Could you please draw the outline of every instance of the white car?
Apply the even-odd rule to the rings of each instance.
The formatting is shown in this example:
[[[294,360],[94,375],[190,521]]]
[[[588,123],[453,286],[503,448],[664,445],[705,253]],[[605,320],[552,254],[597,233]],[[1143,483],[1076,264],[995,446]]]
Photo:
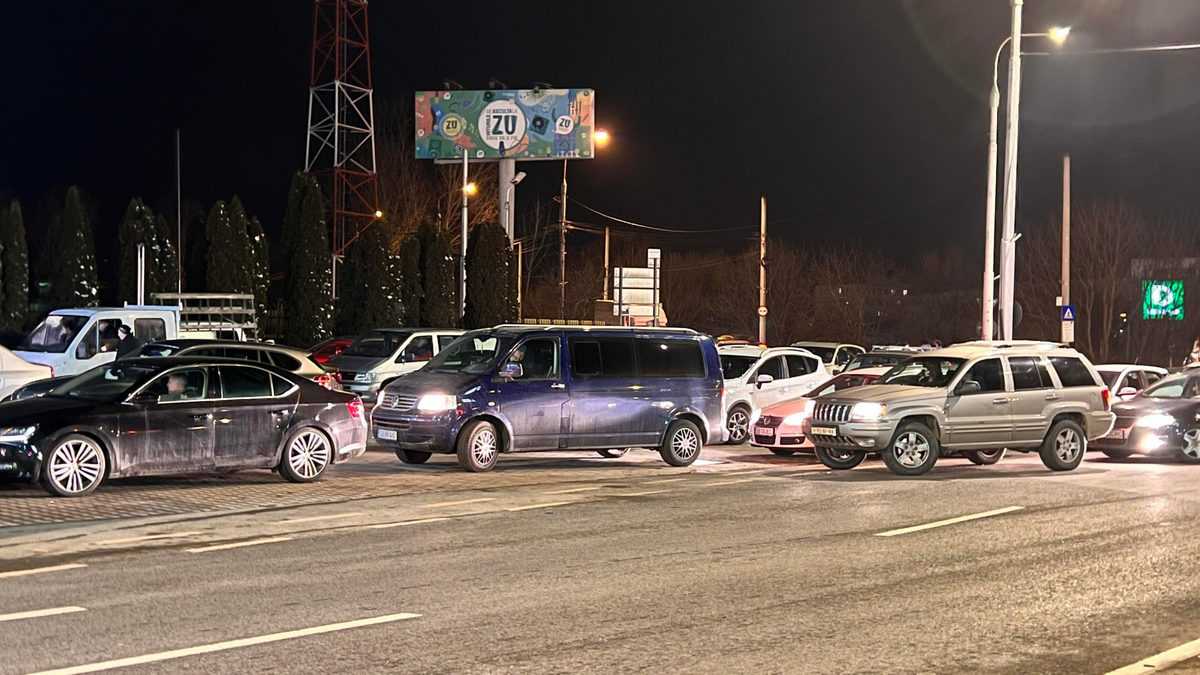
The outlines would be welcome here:
[[[345,390],[359,395],[366,401],[374,401],[383,387],[396,378],[420,369],[439,352],[457,339],[464,331],[449,329],[389,329],[374,329],[358,338],[340,354],[329,361],[329,366],[337,372],[339,381]]]
[[[815,387],[829,379],[830,375],[825,365],[818,356],[806,350],[793,347],[765,348],[750,346],[727,346],[718,349],[725,381],[725,419],[728,442],[738,444],[745,442],[749,437],[751,420],[762,408],[787,400],[802,396]]]
[[[1154,366],[1127,364],[1104,364],[1094,366],[1115,399],[1122,400],[1127,400],[1134,397],[1143,390],[1157,382],[1169,373],[1166,369]]]
[[[0,399],[8,396],[17,389],[31,382],[54,377],[54,370],[49,366],[27,362],[6,348],[0,346]]]
[[[794,342],[792,346],[806,350],[818,356],[824,363],[830,373],[835,374],[840,373],[850,361],[866,352],[865,348],[853,344],[833,342]]]

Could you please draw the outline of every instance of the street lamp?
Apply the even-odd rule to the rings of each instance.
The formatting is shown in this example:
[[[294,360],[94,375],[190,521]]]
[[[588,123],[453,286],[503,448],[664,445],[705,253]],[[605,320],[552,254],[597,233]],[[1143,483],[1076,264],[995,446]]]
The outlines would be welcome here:
[[[986,213],[985,224],[985,258],[983,278],[981,337],[987,341],[994,337],[994,298],[995,276],[994,266],[995,246],[995,212],[997,156],[997,132],[1000,97],[998,85],[998,62],[1004,48],[1012,42],[1012,36],[1008,36],[999,45],[994,56],[992,89],[990,95],[990,123],[988,141]],[[1022,33],[1020,37],[1043,37],[1049,39],[1057,46],[1061,46],[1070,34],[1070,27],[1052,27],[1048,31],[1037,33]],[[1010,100],[1010,117],[1009,142],[1015,145],[1015,107]],[[1008,242],[1012,235],[1006,219],[1004,242]],[[1011,339],[1011,326],[1007,326],[1004,338]],[[1009,294],[1001,299],[1011,304],[1011,288]],[[1019,75],[1015,86],[1019,87]],[[1013,85],[1010,74],[1010,90]],[[1006,159],[1009,150],[1006,146]],[[1012,156],[1015,165],[1015,152]],[[1008,259],[1002,254],[1002,260]],[[1011,321],[1011,310],[1008,315]]]
[[[516,186],[524,180],[527,174],[523,171],[515,174],[506,187],[504,205],[504,225],[506,233],[509,239],[510,249],[514,246],[515,234],[513,221],[513,217],[511,211],[511,199],[512,193]]]
[[[471,197],[475,196],[478,192],[478,185],[474,182],[468,182],[462,189],[467,197]]]
[[[610,140],[610,136],[607,130],[601,129],[597,129],[594,133],[594,143],[596,147],[603,148],[607,146]]]

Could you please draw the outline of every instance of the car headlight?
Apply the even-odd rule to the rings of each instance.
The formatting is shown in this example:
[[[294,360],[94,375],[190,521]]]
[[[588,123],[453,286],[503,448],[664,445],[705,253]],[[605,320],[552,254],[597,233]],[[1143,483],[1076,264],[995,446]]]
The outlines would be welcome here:
[[[37,429],[37,425],[30,425],[28,426],[17,426],[0,428],[0,442],[11,443],[26,443],[33,435]]]
[[[426,394],[421,397],[417,404],[417,409],[422,412],[434,413],[435,412],[443,412],[457,408],[457,397],[453,395],[439,394]]]
[[[860,402],[855,404],[851,410],[851,420],[857,422],[874,422],[878,421],[884,417],[886,413],[886,406],[882,404],[874,402]]]
[[[804,421],[810,417],[810,413],[806,408],[806,410],[788,415],[783,419],[782,424],[788,426],[800,426]]]
[[[1173,425],[1176,421],[1171,415],[1159,413],[1140,416],[1135,422],[1135,426],[1143,428],[1155,429],[1159,429]]]

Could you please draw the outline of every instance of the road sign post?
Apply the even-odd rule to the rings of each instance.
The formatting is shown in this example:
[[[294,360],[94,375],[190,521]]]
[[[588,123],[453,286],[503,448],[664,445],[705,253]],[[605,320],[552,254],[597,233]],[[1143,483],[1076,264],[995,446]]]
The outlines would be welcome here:
[[[1061,342],[1068,344],[1075,342],[1075,320],[1077,316],[1077,311],[1075,306],[1070,304],[1064,304],[1060,306],[1061,332]]]

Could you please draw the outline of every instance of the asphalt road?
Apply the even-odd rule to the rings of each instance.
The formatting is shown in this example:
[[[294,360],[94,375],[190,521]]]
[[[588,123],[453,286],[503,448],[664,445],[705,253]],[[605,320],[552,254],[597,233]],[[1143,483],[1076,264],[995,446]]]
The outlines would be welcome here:
[[[435,464],[419,480],[455,479],[443,489],[163,519],[111,519],[84,525],[0,529],[0,652],[2,673],[86,666],[123,658],[132,672],[270,673],[372,672],[870,672],[1109,672],[1200,638],[1200,466],[1132,460],[1118,463],[1093,455],[1073,474],[1051,474],[1033,457],[1016,456],[990,468],[947,459],[925,478],[898,479],[873,461],[851,472],[831,474],[809,459],[780,460],[744,449],[707,451],[718,462],[692,470],[667,469],[648,454],[589,472],[580,461],[552,458],[508,467],[528,480],[459,474]],[[1196,670],[1185,649],[1174,654],[1184,672]],[[351,472],[332,476],[330,482],[361,479]]]

